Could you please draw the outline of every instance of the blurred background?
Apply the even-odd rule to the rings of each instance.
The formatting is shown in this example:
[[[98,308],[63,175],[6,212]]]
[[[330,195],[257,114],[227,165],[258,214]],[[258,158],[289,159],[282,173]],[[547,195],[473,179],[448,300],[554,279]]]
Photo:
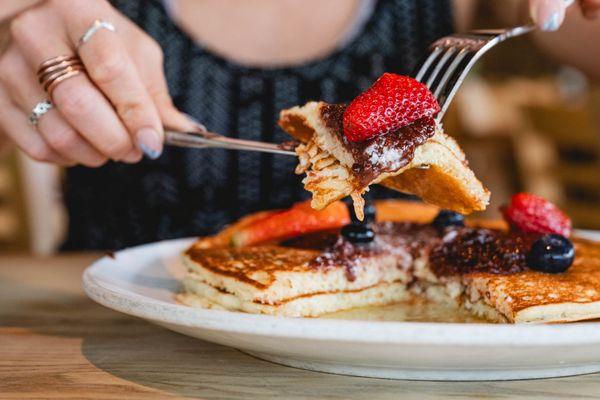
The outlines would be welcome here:
[[[445,131],[457,138],[464,149],[474,171],[492,193],[492,203],[485,215],[498,218],[498,207],[507,201],[511,194],[520,191],[533,192],[554,201],[572,217],[575,227],[600,230],[600,84],[589,80],[576,70],[560,65],[541,55],[526,37],[500,46],[487,55],[465,82],[444,121]],[[13,149],[0,156],[0,252],[17,251],[29,251],[38,255],[52,254],[62,239],[66,224],[61,198],[61,171],[55,167],[34,162]],[[494,27],[507,25],[490,11],[491,0],[481,2],[474,19],[479,27]]]

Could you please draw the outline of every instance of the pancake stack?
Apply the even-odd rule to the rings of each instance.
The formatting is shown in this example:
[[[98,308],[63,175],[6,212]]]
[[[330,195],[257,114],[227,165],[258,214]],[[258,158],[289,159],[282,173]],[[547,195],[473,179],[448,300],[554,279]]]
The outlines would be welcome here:
[[[409,281],[410,255],[402,251],[364,255],[350,273],[344,261],[335,261],[326,266],[322,264],[323,253],[319,251],[277,246],[263,246],[240,248],[205,249],[193,246],[184,254],[183,260],[190,273],[183,281],[187,293],[179,297],[184,303],[195,304],[201,303],[211,308],[222,308],[247,312],[289,316],[314,316],[349,308],[393,303],[407,298],[406,286]]]
[[[307,237],[282,243],[236,248],[229,244],[230,237],[239,227],[247,224],[248,218],[213,237],[200,239],[184,253],[183,260],[189,272],[184,281],[185,291],[177,297],[181,303],[198,307],[295,317],[314,317],[341,310],[372,305],[385,305],[415,298],[424,298],[434,302],[452,303],[492,322],[509,323],[541,323],[577,321],[600,318],[600,243],[573,237],[577,255],[572,266],[563,274],[550,274],[523,268],[507,273],[495,273],[482,263],[466,272],[446,268],[435,255],[452,240],[453,231],[459,234],[472,232],[497,235],[501,238],[508,234],[500,222],[477,222],[475,226],[441,232],[426,221],[436,212],[434,207],[399,201],[386,201],[378,204],[379,221],[374,225],[376,240],[368,246],[352,246],[336,232],[328,232],[312,241]],[[519,265],[518,254],[505,252],[506,257]],[[409,210],[409,215],[398,214],[397,210]],[[505,261],[494,259],[498,268]]]

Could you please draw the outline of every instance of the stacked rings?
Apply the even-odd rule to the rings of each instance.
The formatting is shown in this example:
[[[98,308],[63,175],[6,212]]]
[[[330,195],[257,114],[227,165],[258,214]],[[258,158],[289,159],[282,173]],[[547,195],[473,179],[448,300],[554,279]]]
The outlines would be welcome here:
[[[60,56],[57,56],[43,62],[38,69],[37,75],[39,82],[47,93],[50,99],[52,99],[52,92],[59,83],[76,75],[85,70],[85,68],[79,57],[72,55],[64,55]]]

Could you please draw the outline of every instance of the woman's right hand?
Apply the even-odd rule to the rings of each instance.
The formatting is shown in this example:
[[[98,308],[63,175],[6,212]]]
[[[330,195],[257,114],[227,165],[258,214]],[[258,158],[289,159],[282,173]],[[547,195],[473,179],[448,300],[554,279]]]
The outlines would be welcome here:
[[[36,160],[70,166],[80,164],[92,167],[100,166],[110,159],[132,163],[139,161],[144,153],[152,159],[161,155],[163,143],[163,125],[187,131],[193,128],[193,124],[175,108],[169,95],[163,71],[162,51],[156,42],[104,0],[47,0],[19,14],[11,22],[11,43],[0,59],[0,129],[27,154]],[[28,118],[35,104],[46,99],[47,95],[37,81],[36,72],[41,62],[57,56],[79,54],[88,74],[81,73],[58,84],[54,91],[52,100],[54,108],[39,118],[38,126],[30,125]],[[97,19],[108,21],[116,27],[116,33],[100,28],[89,41],[78,46],[79,39]]]

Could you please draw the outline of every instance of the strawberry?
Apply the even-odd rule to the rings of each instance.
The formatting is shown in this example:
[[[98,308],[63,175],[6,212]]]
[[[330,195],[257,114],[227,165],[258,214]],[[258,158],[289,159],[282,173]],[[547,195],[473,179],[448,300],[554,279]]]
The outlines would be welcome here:
[[[347,206],[342,202],[338,201],[331,204],[325,209],[318,211],[311,208],[310,201],[305,201],[294,205],[290,209],[279,211],[260,219],[253,223],[244,227],[232,235],[231,240],[231,244],[236,247],[253,245],[266,242],[275,241],[280,241],[304,234],[325,230],[339,228],[351,222]]]
[[[511,203],[506,207],[500,208],[503,214],[505,219],[511,226],[524,232],[546,234],[559,234],[568,237],[572,229],[572,224],[570,218],[561,211],[556,205],[541,197],[527,193],[519,193],[512,196]]]
[[[419,119],[426,117],[431,117],[439,112],[440,108],[434,96],[425,85],[410,77],[389,73],[384,73],[369,89],[354,99],[346,109],[343,116],[343,130],[347,139],[352,142],[364,141],[374,136],[397,130],[414,122]]]

